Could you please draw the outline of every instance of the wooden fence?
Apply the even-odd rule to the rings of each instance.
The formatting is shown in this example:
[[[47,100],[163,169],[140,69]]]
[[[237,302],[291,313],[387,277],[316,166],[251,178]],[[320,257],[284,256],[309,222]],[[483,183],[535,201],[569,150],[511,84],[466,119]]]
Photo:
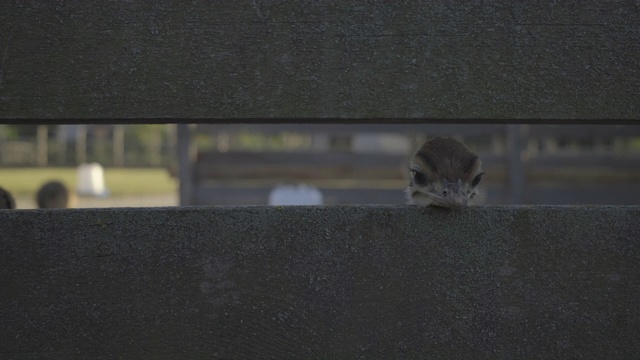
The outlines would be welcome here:
[[[114,166],[118,167],[129,166],[169,166],[175,164],[176,148],[176,136],[175,125],[171,124],[165,125],[165,129],[155,126],[145,125],[146,129],[132,129],[133,126],[104,124],[99,125],[91,124],[83,124],[75,126],[50,126],[41,124],[37,126],[36,135],[20,134],[19,139],[8,139],[0,126],[0,166],[75,166],[88,162],[98,162],[105,166]]]
[[[438,209],[403,206],[329,206],[321,207],[207,207],[0,211],[2,293],[0,297],[0,356],[4,359],[45,358],[194,358],[198,359],[285,358],[298,359],[357,358],[635,358],[640,352],[640,311],[638,307],[639,207],[481,207],[454,213]]]
[[[0,359],[51,358],[311,358],[637,358],[640,354],[638,206],[538,207],[477,207],[457,212],[412,206],[255,207],[0,210]],[[494,0],[464,2],[256,1],[202,2],[171,1],[93,2],[7,1],[0,10],[0,122],[8,124],[177,123],[422,124],[510,124],[506,131],[515,149],[526,146],[516,124],[636,124],[640,119],[640,9],[636,2],[607,0],[509,2]],[[183,145],[179,156],[185,165],[193,154]],[[180,171],[187,191],[192,185],[191,172]],[[514,185],[505,196],[526,195]],[[507,163],[523,153],[505,153]]]

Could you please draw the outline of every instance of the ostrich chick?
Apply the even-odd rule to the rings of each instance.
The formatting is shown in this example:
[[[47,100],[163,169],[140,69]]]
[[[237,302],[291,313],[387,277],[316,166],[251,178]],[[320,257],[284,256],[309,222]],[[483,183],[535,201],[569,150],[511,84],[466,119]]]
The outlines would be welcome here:
[[[457,140],[450,138],[442,138],[438,137],[425,142],[422,146],[414,155],[409,165],[410,177],[410,182],[406,192],[410,204],[423,205],[434,205],[454,209],[473,204],[481,178],[484,173],[481,169],[481,162],[478,156]]]

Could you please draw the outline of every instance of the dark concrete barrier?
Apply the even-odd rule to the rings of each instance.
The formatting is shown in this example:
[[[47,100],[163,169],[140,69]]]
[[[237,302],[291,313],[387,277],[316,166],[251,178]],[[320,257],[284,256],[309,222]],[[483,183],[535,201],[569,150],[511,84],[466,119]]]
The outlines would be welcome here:
[[[279,358],[628,358],[640,356],[640,246],[640,207],[482,207],[456,212],[432,208],[372,206],[342,206],[338,207],[241,207],[0,211],[0,358]]]
[[[0,119],[16,123],[67,122],[110,123],[115,121],[170,122],[288,121],[341,119],[390,121],[435,120],[535,121],[548,119],[632,122],[639,120],[640,66],[640,8],[637,1],[602,0],[562,1],[522,1],[517,4],[502,0],[488,0],[469,2],[425,1],[243,1],[72,1],[4,1],[0,9]]]

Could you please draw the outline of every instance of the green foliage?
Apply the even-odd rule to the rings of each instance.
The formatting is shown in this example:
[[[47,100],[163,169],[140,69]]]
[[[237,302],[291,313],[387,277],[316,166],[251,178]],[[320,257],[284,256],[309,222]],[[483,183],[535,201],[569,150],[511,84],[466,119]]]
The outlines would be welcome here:
[[[18,140],[19,138],[18,127],[15,125],[0,125],[0,139],[9,140]]]

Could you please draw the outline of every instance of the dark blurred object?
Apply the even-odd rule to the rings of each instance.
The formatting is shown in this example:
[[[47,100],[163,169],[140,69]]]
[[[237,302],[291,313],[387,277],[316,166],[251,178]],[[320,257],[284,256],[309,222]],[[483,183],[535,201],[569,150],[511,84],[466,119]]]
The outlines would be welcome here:
[[[15,206],[15,201],[12,195],[6,190],[1,187],[0,188],[0,209],[15,209],[16,205]]]
[[[58,181],[49,181],[42,186],[38,191],[36,195],[36,202],[39,208],[66,208],[71,207],[71,195],[67,187],[62,183]]]

